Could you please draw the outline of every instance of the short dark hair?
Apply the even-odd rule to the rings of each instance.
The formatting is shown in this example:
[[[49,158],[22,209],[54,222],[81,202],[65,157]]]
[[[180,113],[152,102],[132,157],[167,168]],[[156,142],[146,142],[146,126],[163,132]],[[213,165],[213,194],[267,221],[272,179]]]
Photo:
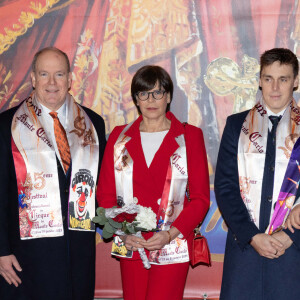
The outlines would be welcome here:
[[[294,76],[296,78],[298,74],[299,70],[299,63],[296,55],[290,50],[286,48],[274,48],[264,52],[261,56],[260,61],[260,77],[264,67],[268,66],[274,63],[275,62],[279,60],[280,64],[292,65]]]
[[[170,76],[166,70],[159,66],[151,65],[147,65],[142,67],[137,71],[133,77],[131,85],[131,95],[134,103],[140,115],[141,113],[140,109],[137,103],[137,93],[143,91],[148,91],[154,88],[155,84],[158,82],[160,88],[163,88],[166,92],[170,94],[170,102],[167,106],[166,111],[170,111],[170,104],[172,100],[173,96],[173,84],[172,80]]]
[[[70,71],[70,64],[69,59],[66,53],[59,49],[55,47],[47,47],[38,51],[34,56],[31,67],[32,67],[32,71],[35,72],[36,70],[36,63],[39,56],[45,52],[49,51],[53,51],[58,53],[62,55],[64,57],[67,64],[67,68],[68,74]]]

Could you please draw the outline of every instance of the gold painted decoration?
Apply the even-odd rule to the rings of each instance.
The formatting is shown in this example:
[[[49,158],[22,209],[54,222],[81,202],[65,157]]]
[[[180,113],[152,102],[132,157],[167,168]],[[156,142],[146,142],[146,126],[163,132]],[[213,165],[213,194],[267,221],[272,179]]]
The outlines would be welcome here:
[[[189,124],[200,127],[202,120],[202,113],[199,106],[199,102],[201,101],[202,89],[201,85],[199,85],[201,78],[201,73],[200,54],[202,53],[203,49],[202,43],[200,39],[193,43],[190,47],[184,48],[176,53],[176,74],[177,84],[179,88],[183,91],[188,101],[188,120]]]
[[[160,56],[164,54],[172,49],[185,46],[186,47],[193,41],[198,38],[198,31],[195,16],[190,13],[194,11],[189,8],[193,5],[193,1],[183,0],[132,0],[132,6],[131,17],[127,44],[129,53],[126,64],[129,67],[142,61],[151,59],[155,56]],[[157,57],[159,61],[162,57]]]
[[[104,37],[98,71],[98,80],[92,108],[103,117],[106,123],[106,130],[109,134],[115,126],[120,125],[134,121],[137,116],[137,112],[130,95],[131,77],[126,66],[127,46],[127,40],[129,24],[131,4],[130,0],[121,1],[117,0],[111,0],[110,5],[109,14],[107,18]]]
[[[208,88],[215,94],[219,96],[226,96],[233,94],[235,98],[234,103],[233,113],[235,113],[249,109],[254,106],[256,99],[256,95],[258,88],[258,83],[257,74],[260,69],[257,59],[250,57],[245,54],[242,60],[242,69],[237,63],[230,59],[225,57],[221,57],[214,60],[208,65],[204,81]]]
[[[0,108],[1,108],[6,104],[8,103],[8,108],[14,107],[17,104],[21,101],[24,94],[23,93],[24,91],[28,91],[28,93],[31,89],[31,83],[28,81],[21,85],[16,93],[14,95],[14,88],[15,88],[13,80],[14,79],[14,75],[12,71],[7,69],[1,61],[0,63]]]
[[[2,62],[0,62],[0,107],[8,100],[12,93],[13,89],[13,87],[11,83],[9,83],[9,79],[11,78],[12,74],[10,70],[8,72]]]
[[[74,68],[72,74],[72,94],[74,98],[78,103],[86,105],[88,107],[92,107],[93,97],[95,93],[95,84],[93,84],[98,79],[93,77],[97,75],[97,71],[99,63],[98,61],[100,52],[100,49],[98,48],[94,39],[94,33],[89,29],[87,29],[81,34],[75,58]]]
[[[23,1],[18,4],[12,3],[11,6],[11,10],[18,6],[23,6],[23,11],[21,11],[19,16],[15,17],[17,19],[11,18],[14,23],[10,24],[3,23],[4,27],[0,29],[0,54],[8,50],[11,45],[14,44],[18,37],[24,35],[27,31],[27,30],[33,26],[36,19],[40,19],[51,8],[61,0],[41,0],[39,1]],[[2,22],[0,20],[0,25]]]

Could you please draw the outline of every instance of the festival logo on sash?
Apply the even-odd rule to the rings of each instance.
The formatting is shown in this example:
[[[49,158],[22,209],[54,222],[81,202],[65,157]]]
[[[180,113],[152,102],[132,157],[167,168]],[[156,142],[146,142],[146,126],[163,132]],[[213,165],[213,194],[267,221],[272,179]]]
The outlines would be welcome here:
[[[25,181],[21,188],[18,196],[19,216],[20,235],[21,239],[36,237],[42,237],[46,235],[54,235],[63,233],[61,218],[55,218],[55,208],[50,205],[51,201],[48,196],[48,193],[45,189],[47,183],[47,179],[52,177],[52,174],[36,173],[36,171],[32,177],[30,173],[27,173]]]
[[[77,229],[90,230],[94,230],[95,226],[91,219],[94,216],[90,216],[89,207],[94,204],[92,197],[95,186],[95,182],[93,177],[90,171],[86,169],[80,169],[74,176],[72,180],[72,189],[76,196],[74,201],[70,201],[69,208],[70,228]]]

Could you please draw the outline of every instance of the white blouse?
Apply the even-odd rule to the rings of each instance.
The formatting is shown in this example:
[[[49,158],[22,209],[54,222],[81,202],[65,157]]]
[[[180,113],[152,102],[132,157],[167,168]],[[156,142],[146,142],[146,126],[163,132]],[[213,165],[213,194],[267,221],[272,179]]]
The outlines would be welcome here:
[[[141,136],[141,141],[144,154],[147,165],[149,167],[155,155],[162,143],[164,138],[165,137],[169,130],[164,130],[166,131],[156,132],[140,132]]]

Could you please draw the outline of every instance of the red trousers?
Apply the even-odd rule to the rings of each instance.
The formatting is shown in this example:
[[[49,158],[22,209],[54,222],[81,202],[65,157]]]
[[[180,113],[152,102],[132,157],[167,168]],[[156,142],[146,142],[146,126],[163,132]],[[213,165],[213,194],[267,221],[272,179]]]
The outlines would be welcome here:
[[[121,259],[121,269],[123,292],[124,300],[166,300],[170,299],[175,300],[182,300],[183,296],[184,288],[189,267],[189,262],[167,265],[151,265],[151,268],[148,270],[144,268],[142,261],[138,260],[125,259]]]

